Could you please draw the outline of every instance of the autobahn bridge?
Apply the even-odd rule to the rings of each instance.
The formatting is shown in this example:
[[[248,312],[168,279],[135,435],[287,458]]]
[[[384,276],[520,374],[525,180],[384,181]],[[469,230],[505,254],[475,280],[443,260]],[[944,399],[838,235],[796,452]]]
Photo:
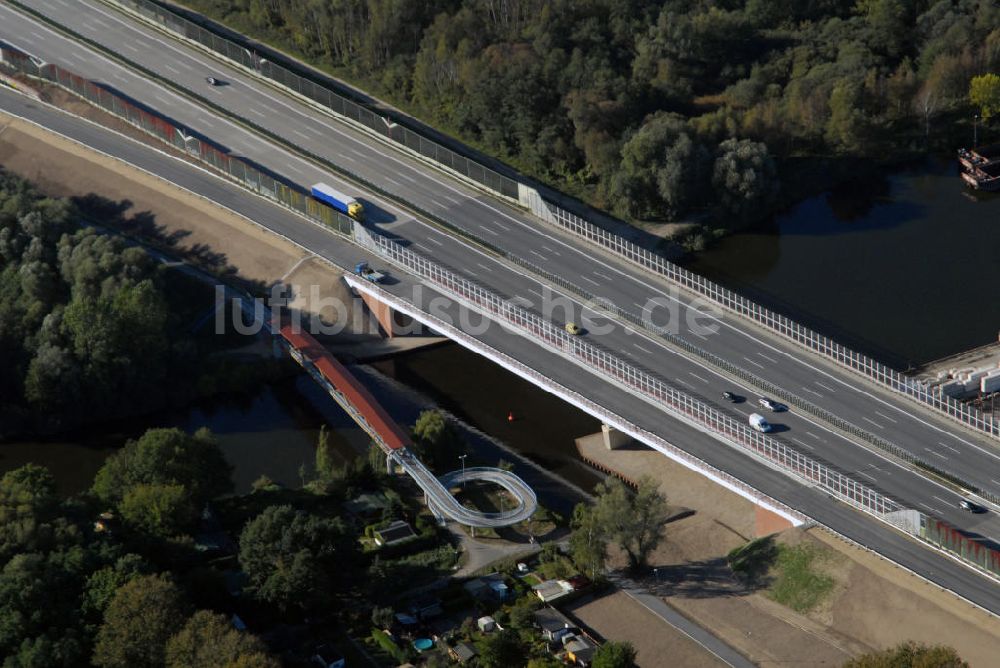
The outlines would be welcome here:
[[[439,521],[447,518],[467,526],[489,528],[508,526],[528,519],[538,507],[535,492],[518,476],[502,469],[489,467],[474,467],[449,473],[439,479],[421,462],[412,449],[413,443],[408,433],[398,425],[374,397],[345,366],[338,361],[312,336],[291,325],[286,325],[280,328],[280,339],[289,353],[310,375],[371,437],[373,441],[386,455],[388,465],[396,464],[412,478],[424,493],[427,504]],[[469,481],[487,482],[501,487],[515,499],[514,507],[499,513],[481,512],[465,507],[450,492],[449,487]]]

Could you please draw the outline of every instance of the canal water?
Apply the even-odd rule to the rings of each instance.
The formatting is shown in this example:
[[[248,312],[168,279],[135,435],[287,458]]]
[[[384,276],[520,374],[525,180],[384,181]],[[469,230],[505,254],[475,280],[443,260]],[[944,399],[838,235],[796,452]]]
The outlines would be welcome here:
[[[772,304],[801,321],[899,368],[930,361],[997,340],[1000,323],[1000,299],[996,299],[993,281],[1000,266],[1000,195],[970,192],[959,178],[956,160],[931,161],[883,178],[870,176],[804,202],[766,224],[726,238],[688,263],[688,267],[766,304]]]
[[[574,438],[599,430],[597,421],[490,362],[453,344],[414,352],[372,365],[355,365],[350,368],[401,425],[413,425],[422,409],[441,407],[468,444],[468,463],[495,466],[502,460],[513,463],[515,472],[531,485],[544,505],[567,516],[600,478],[575,458]],[[249,492],[253,481],[264,475],[284,485],[296,487],[302,483],[301,474],[311,475],[320,426],[327,425],[333,452],[341,464],[366,451],[370,438],[306,375],[263,387],[254,397],[204,402],[186,410],[155,415],[56,440],[0,443],[0,473],[31,462],[49,467],[64,495],[87,490],[104,459],[127,441],[154,427],[178,427],[190,432],[206,426],[214,432],[233,467],[236,492]]]

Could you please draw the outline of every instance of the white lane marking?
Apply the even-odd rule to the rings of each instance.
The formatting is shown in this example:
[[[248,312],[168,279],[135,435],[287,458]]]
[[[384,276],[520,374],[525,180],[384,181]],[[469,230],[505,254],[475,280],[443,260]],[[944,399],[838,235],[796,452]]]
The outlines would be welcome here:
[[[247,110],[250,113],[254,115],[262,118],[266,118],[266,115],[264,113],[257,109],[252,107],[248,107]]]
[[[197,120],[201,123],[209,127],[215,127],[215,125],[212,120],[204,117],[199,116]]]
[[[653,354],[653,351],[649,350],[650,349],[645,348],[637,343],[633,343],[634,347],[635,347],[644,352],[648,354]]]
[[[384,176],[383,178],[390,183],[391,183],[396,186],[401,186],[402,184],[388,176]]]
[[[865,416],[862,416],[862,419],[866,421],[880,429],[884,429],[884,426],[872,420]]]
[[[991,479],[993,478],[989,479],[995,484],[1000,485],[1000,481],[998,481],[995,479]]]
[[[689,383],[682,379],[678,377],[674,379],[676,380],[676,382],[687,387],[692,387]]]
[[[342,154],[338,157],[346,161],[354,163],[358,161],[353,157],[349,155],[345,154]]]
[[[434,199],[430,199],[430,202],[436,207],[442,209],[448,208],[447,205],[443,204],[440,202]]]
[[[806,434],[818,440],[822,440],[819,436],[814,433],[809,431],[805,431]]]
[[[303,132],[297,129],[293,129],[292,133],[308,141],[310,140],[310,137]]]
[[[942,459],[948,460],[948,457],[941,454],[929,448],[925,448],[926,451]]]
[[[29,34],[33,37],[38,40],[44,40],[45,38],[41,35],[38,33],[34,31],[29,31]]]
[[[948,449],[960,455],[960,451],[957,449],[948,445],[941,441],[938,441],[939,444]]]
[[[526,288],[526,290],[541,297],[542,293],[536,289],[532,288]]]
[[[757,352],[758,355],[771,362],[775,364],[778,364],[778,360],[765,354],[761,352]]]
[[[756,361],[746,356],[743,356],[743,359],[752,364],[764,370],[765,366]]]
[[[856,471],[857,474],[865,477],[873,481],[873,482],[877,482],[877,479],[873,476],[869,475],[869,474],[859,470],[860,471]]]
[[[164,64],[165,69],[175,74],[180,74],[180,71],[176,68],[168,64]]]
[[[822,388],[827,390],[831,392],[835,392],[837,391],[833,388],[820,382],[821,381],[815,381],[815,384]]]
[[[811,445],[795,437],[792,437],[792,440],[810,450],[815,450],[815,448]]]
[[[459,204],[460,200],[457,199],[448,195],[442,195],[442,197],[448,201],[453,204]]]
[[[529,252],[534,255],[546,261],[548,260],[548,258],[540,253],[539,253],[533,249],[529,249]]]
[[[818,397],[823,398],[823,395],[808,387],[803,386],[803,390],[808,392]]]
[[[593,273],[598,276],[604,279],[609,281],[613,281],[614,279],[610,276],[604,273],[598,271],[594,271]]]
[[[919,505],[930,511],[935,512],[940,512],[935,509],[921,502],[918,502],[918,506]]]
[[[406,180],[412,183],[416,183],[416,180],[407,174],[401,172],[397,172],[397,175]]]
[[[561,256],[561,253],[543,244],[540,247],[544,250],[548,252],[552,253],[557,256]]]
[[[594,285],[599,286],[600,284],[592,279],[584,275],[580,275],[581,279],[585,280]]]
[[[440,241],[430,236],[429,235],[426,239],[426,240],[439,246],[444,246],[444,244]]]
[[[948,505],[950,505],[950,502],[935,495],[932,495],[932,499],[933,498],[943,503],[947,506]]]
[[[907,411],[865,391],[847,382],[834,377],[830,374],[795,356],[784,352],[758,338],[749,332],[723,321],[721,317],[710,316],[714,319],[738,334],[750,339],[763,346],[792,359],[796,362],[826,376],[830,377],[833,381],[869,397],[925,425],[944,433],[949,433],[944,429],[932,424]],[[534,229],[527,221],[522,221],[509,214],[494,207],[489,204],[466,194],[449,184],[440,183],[446,188],[480,204],[529,230]],[[599,261],[601,265],[645,287],[650,288],[638,276],[628,274],[624,271]],[[1000,455],[989,452],[983,448],[952,434],[947,434],[985,454],[1000,459]],[[543,234],[593,262],[594,258],[581,249]],[[290,106],[281,101],[275,100],[298,115],[315,123],[315,121],[300,110]],[[189,57],[178,49],[153,36],[152,39],[184,57]],[[654,287],[653,290],[676,301],[686,308],[690,308],[689,304]],[[125,27],[124,21],[99,9],[97,11]],[[393,156],[389,156],[375,149],[377,153],[398,164],[406,164]],[[358,139],[349,137],[353,142],[360,143]],[[61,0],[56,0],[62,4],[66,4]]]
[[[699,375],[689,371],[688,374],[698,379],[707,384],[711,382],[706,379],[700,376]]]
[[[498,227],[507,232],[508,232],[512,231],[510,227],[496,221],[490,221]]]
[[[499,236],[499,233],[491,228],[486,226],[481,226],[481,229],[495,236]]]
[[[484,270],[489,271],[493,271],[489,267],[480,262],[476,262],[476,265]]]
[[[121,45],[125,48],[131,51],[136,53],[140,52],[140,49],[131,44],[127,42],[122,42]]]
[[[897,420],[894,419],[877,410],[873,411],[878,415],[895,424],[898,423]]]

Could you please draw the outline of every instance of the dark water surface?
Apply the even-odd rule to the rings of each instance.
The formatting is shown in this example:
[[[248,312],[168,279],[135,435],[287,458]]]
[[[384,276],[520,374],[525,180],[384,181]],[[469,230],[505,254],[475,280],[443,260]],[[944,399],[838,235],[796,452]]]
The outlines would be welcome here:
[[[439,406],[450,414],[468,446],[469,464],[496,465],[501,459],[515,463],[515,472],[526,480],[546,506],[566,514],[600,478],[577,460],[573,438],[598,431],[600,424],[574,408],[522,380],[502,368],[453,344],[410,353],[376,365],[352,365],[351,369],[402,426],[412,425],[422,410]],[[153,427],[178,427],[190,432],[206,426],[216,434],[229,461],[233,464],[236,492],[249,492],[251,483],[263,474],[287,486],[300,486],[300,467],[311,473],[320,426],[325,423],[330,429],[330,442],[341,463],[368,449],[369,438],[308,376],[303,376],[264,387],[253,398],[205,402],[183,411],[157,415],[57,440],[0,443],[0,473],[33,461],[52,469],[62,492],[70,495],[88,488],[105,458],[130,439]],[[552,471],[570,481],[569,488],[544,472]],[[507,421],[508,412],[516,419]]]
[[[689,268],[780,310],[848,344],[898,367],[930,361],[996,340],[1000,326],[1000,303],[992,280],[1000,266],[1000,195],[971,192],[958,177],[956,161],[934,161],[884,178],[867,178],[804,202],[763,227],[729,237],[688,263]]]

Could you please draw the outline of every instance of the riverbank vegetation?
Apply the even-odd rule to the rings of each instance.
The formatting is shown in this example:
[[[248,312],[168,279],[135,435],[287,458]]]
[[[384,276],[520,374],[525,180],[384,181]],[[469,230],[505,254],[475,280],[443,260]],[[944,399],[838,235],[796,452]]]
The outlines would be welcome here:
[[[82,424],[146,413],[212,394],[250,388],[263,368],[212,354],[248,341],[194,330],[193,325],[213,303],[212,287],[164,267],[149,252],[115,235],[81,224],[82,214],[70,200],[43,197],[28,182],[0,170],[0,369],[0,438],[17,433],[52,433]]]
[[[429,123],[547,183],[628,219],[659,222],[695,220],[721,230],[743,226],[855,169],[859,161],[899,161],[932,149],[953,150],[957,132],[964,143],[974,110],[969,100],[971,78],[1000,68],[1000,8],[990,0],[701,0],[697,2],[633,0],[475,2],[459,0],[402,3],[379,0],[261,2],[256,0],[186,0],[182,3],[372,91]]]

